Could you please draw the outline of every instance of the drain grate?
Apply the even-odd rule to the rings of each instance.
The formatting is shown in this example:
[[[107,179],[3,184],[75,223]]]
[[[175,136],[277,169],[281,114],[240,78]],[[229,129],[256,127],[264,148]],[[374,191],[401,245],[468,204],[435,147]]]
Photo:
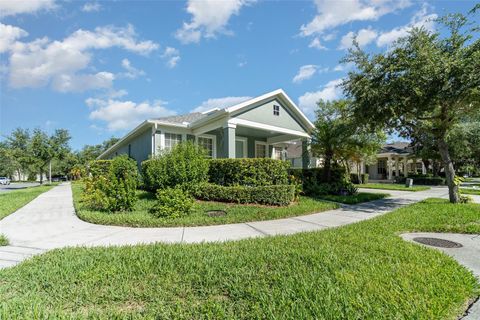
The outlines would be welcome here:
[[[218,217],[225,216],[227,214],[225,210],[208,210],[210,211],[206,211],[206,214],[211,217]]]
[[[459,243],[443,239],[426,237],[415,237],[417,238],[413,238],[413,241],[423,244],[436,247],[447,248],[459,248],[463,246]]]

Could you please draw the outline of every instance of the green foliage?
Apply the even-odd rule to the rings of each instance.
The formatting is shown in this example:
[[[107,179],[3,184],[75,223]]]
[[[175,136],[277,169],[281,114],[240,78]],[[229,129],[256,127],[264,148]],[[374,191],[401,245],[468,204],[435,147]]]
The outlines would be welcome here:
[[[89,163],[88,167],[88,173],[92,175],[92,177],[106,176],[108,174],[110,166],[112,162],[112,160],[94,160]]]
[[[51,185],[43,185],[41,186],[31,187],[24,189],[15,190],[7,192],[0,192],[0,220],[22,207],[34,199],[41,194],[49,190],[54,186]]]
[[[150,212],[155,216],[160,218],[177,218],[191,214],[193,211],[194,202],[194,198],[190,195],[179,188],[167,188],[157,190],[156,195],[156,201]]]
[[[329,194],[335,194],[339,195],[341,194],[352,195],[356,193],[357,189],[346,175],[345,169],[341,167],[337,167],[330,170],[330,179],[326,178],[325,172],[326,168],[293,169],[289,170],[289,173],[301,181],[303,186],[303,192],[307,195],[315,196]]]
[[[363,173],[365,174],[361,174],[361,181],[362,179],[361,183],[363,184],[367,184],[369,180],[369,174]]]
[[[290,204],[295,198],[295,185],[282,185],[250,186],[232,185],[234,186],[225,186],[208,183],[205,184],[199,185],[193,193],[196,198],[201,200],[240,203],[252,203],[270,205],[284,206]]]
[[[143,181],[146,189],[153,191],[165,188],[172,188],[179,187],[183,189],[188,190],[196,185],[207,181],[208,173],[208,161],[205,156],[205,151],[199,147],[190,142],[185,142],[177,145],[170,151],[152,159],[142,162],[142,167]]]
[[[85,184],[85,191],[83,199],[87,206],[93,209],[100,210],[104,210],[109,212],[128,211],[132,210],[137,200],[136,191],[139,179],[136,162],[125,155],[116,157],[109,162],[104,162],[96,168],[101,168],[91,177],[87,178]],[[107,165],[108,172],[103,171]]]
[[[409,178],[413,179],[413,184],[416,185],[429,185],[433,186],[440,185],[445,185],[445,178],[440,177],[436,177],[429,175],[418,174],[414,175],[415,174],[409,174],[408,177]],[[407,181],[405,177],[398,177],[394,180],[398,183],[403,184]]]
[[[287,169],[291,166],[289,162],[266,158],[245,158],[241,159],[213,159],[209,161],[209,182],[220,185],[227,186],[232,186],[236,185],[256,187],[258,186],[279,185],[283,185],[288,184],[288,173]]]

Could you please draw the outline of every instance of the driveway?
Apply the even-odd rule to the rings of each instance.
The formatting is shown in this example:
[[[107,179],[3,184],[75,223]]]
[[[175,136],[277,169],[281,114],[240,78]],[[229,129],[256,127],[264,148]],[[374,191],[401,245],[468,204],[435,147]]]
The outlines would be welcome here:
[[[417,192],[388,191],[393,195],[389,198],[351,206],[346,205],[339,209],[296,217],[274,220],[211,226],[191,227],[156,228],[134,228],[128,227],[96,225],[82,221],[77,217],[73,206],[72,191],[69,183],[63,183],[38,197],[22,208],[0,221],[0,234],[4,234],[8,238],[10,245],[5,247],[0,247],[0,266],[11,266],[35,254],[41,253],[51,249],[72,246],[91,246],[132,245],[158,242],[171,243],[191,243],[236,240],[248,238],[321,230],[345,225],[372,218],[386,213],[403,206],[431,197],[447,197],[447,188],[433,188],[427,191]]]

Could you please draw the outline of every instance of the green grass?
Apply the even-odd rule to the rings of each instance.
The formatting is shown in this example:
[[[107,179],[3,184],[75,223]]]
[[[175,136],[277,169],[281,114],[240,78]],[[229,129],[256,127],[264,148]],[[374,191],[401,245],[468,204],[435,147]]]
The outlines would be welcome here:
[[[252,205],[244,205],[215,202],[196,201],[194,212],[191,215],[183,217],[171,219],[165,218],[157,218],[149,213],[149,209],[153,206],[154,198],[154,194],[143,191],[138,191],[139,200],[135,206],[134,210],[130,212],[110,213],[92,210],[86,207],[81,198],[83,187],[81,183],[74,183],[72,187],[76,212],[79,218],[89,222],[98,224],[140,227],[191,226],[214,225],[276,219],[313,213],[338,208],[336,204],[323,201],[307,197],[301,197],[299,202],[286,207],[279,207]],[[220,217],[210,217],[205,212],[209,210],[225,210],[227,215]]]
[[[463,188],[460,188],[460,193],[464,194],[475,195],[480,195],[480,189]]]
[[[5,236],[0,234],[0,246],[4,246],[8,245],[8,240]]]
[[[480,293],[480,288],[472,274],[449,257],[436,250],[403,241],[397,234],[406,231],[435,231],[480,233],[480,205],[470,204],[452,205],[438,198],[403,208],[378,218],[339,228],[315,232],[223,243],[185,244],[168,245],[164,244],[104,248],[71,248],[51,251],[28,260],[16,267],[0,271],[0,318],[39,318],[160,319],[209,319],[232,318],[243,319],[262,318],[297,319],[455,319],[463,313],[468,302]]]
[[[391,190],[406,191],[410,191],[414,192],[427,190],[431,188],[427,186],[414,186],[410,188],[404,187],[406,186],[402,184],[374,183],[369,183],[367,184],[355,185],[359,188],[376,189]]]
[[[12,191],[4,192],[0,193],[0,220],[22,207],[31,201],[39,195],[51,189],[55,184],[50,185],[45,185],[33,187]]]
[[[360,192],[355,195],[348,195],[344,196],[340,195],[324,195],[317,197],[320,199],[348,204],[356,204],[375,200],[382,199],[389,196],[389,194],[383,193],[364,193]]]

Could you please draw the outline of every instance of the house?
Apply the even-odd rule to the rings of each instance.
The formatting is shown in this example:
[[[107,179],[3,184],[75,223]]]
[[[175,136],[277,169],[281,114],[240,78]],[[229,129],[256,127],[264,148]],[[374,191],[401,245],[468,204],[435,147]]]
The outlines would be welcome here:
[[[181,115],[145,120],[97,158],[102,159],[110,159],[121,154],[127,154],[140,164],[144,160],[170,149],[175,145],[183,141],[191,141],[205,148],[210,158],[269,158],[289,160],[297,167],[310,167],[310,161],[307,150],[307,143],[314,126],[283,90],[279,89],[232,106],[210,110],[202,113],[198,112]],[[295,145],[299,151],[289,156],[290,145]]]
[[[401,177],[413,172],[423,174],[427,173],[427,169],[421,159],[415,157],[413,150],[408,142],[393,142],[385,145],[380,149],[376,156],[376,162],[373,164],[367,165],[363,163],[359,166],[361,174],[365,173],[369,174],[369,180],[392,181],[397,177]],[[357,173],[358,171],[357,166],[351,165],[352,173]]]

